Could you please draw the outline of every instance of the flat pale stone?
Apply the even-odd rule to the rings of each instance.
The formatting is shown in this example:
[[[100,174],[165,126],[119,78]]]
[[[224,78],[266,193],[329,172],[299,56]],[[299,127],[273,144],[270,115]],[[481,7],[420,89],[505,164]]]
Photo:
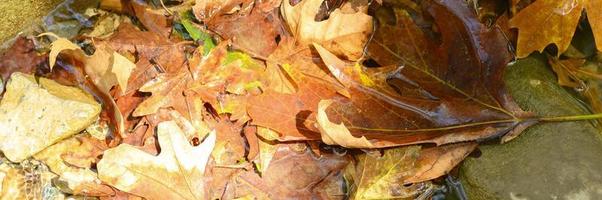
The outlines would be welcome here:
[[[33,76],[20,73],[13,73],[7,85],[6,92],[0,104],[0,149],[8,159],[14,162],[19,162],[55,143],[79,132],[87,127],[96,120],[102,108],[91,95],[78,88],[61,85],[54,81],[43,78],[37,79]]]

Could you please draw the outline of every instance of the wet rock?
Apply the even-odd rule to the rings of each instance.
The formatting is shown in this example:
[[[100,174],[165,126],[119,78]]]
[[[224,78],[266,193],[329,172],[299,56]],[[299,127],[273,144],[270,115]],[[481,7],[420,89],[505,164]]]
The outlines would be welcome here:
[[[96,120],[101,109],[100,104],[96,102],[91,95],[78,88],[61,85],[51,80],[42,78],[36,79],[35,77],[16,72],[7,83],[6,92],[0,104],[0,149],[8,159],[14,162],[19,162],[51,145],[84,129]]]
[[[489,145],[481,146],[482,155],[478,158],[469,158],[462,164],[460,177],[470,199],[602,199],[602,158],[602,139],[601,134],[591,121],[549,123],[536,125],[528,129],[515,139],[503,145]],[[534,112],[543,116],[557,116],[585,114],[589,113],[583,104],[567,90],[558,86],[556,77],[546,65],[545,61],[542,57],[532,56],[513,64],[506,72],[506,82],[508,88],[515,99],[523,109]]]

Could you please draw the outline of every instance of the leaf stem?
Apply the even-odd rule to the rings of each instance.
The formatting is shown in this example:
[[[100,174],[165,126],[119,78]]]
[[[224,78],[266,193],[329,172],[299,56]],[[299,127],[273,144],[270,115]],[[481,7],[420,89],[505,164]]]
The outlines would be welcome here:
[[[487,125],[509,123],[520,123],[529,121],[544,122],[557,122],[578,121],[589,120],[602,119],[602,113],[595,113],[597,114],[578,115],[566,116],[544,117],[520,118],[516,118],[497,120],[478,122],[469,123],[449,126],[433,128],[417,129],[409,129],[405,130],[397,129],[379,129],[360,127],[350,126],[347,128],[358,130],[372,131],[391,132],[422,132],[441,131],[445,131],[457,129],[473,127]]]
[[[591,120],[598,119],[602,119],[602,113],[595,113],[597,114],[579,115],[567,116],[547,117],[542,117],[535,120],[537,120],[541,122],[555,122],[574,121]]]

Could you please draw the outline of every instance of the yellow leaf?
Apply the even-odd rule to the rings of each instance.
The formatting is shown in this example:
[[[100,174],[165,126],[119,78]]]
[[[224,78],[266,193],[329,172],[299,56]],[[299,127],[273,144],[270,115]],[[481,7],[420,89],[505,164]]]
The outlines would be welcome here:
[[[52,33],[44,33],[39,36],[50,36],[57,39],[51,44],[51,50],[49,54],[49,60],[50,68],[52,69],[56,62],[56,58],[61,52],[83,62],[86,74],[90,77],[96,86],[103,92],[108,93],[111,88],[116,85],[119,85],[123,95],[127,88],[127,81],[136,65],[126,58],[113,50],[103,46],[98,46],[95,52],[92,56],[87,56],[83,50],[75,44],[64,38],[60,38]]]
[[[542,51],[548,45],[554,43],[558,48],[558,52],[563,52],[568,49],[571,40],[574,34],[577,25],[584,9],[586,10],[588,19],[594,34],[597,49],[602,51],[602,1],[596,0],[538,0],[522,10],[510,20],[510,26],[519,29],[517,45],[517,57],[524,58],[534,51]]]
[[[323,1],[321,0],[304,0],[293,7],[289,1],[283,1],[281,8],[281,12],[291,31],[300,43],[310,45],[314,42],[322,44],[327,49],[331,51],[337,55],[342,56],[350,60],[356,60],[361,57],[366,43],[373,29],[373,22],[372,17],[361,11],[354,13],[344,13],[341,9],[337,9],[332,12],[327,20],[316,22],[315,17],[318,12]]]
[[[49,56],[50,68],[52,69],[56,62],[56,57],[61,53],[80,61],[84,64],[84,70],[93,82],[104,95],[111,97],[109,91],[114,85],[119,85],[122,94],[124,94],[127,88],[127,81],[136,65],[123,56],[109,48],[104,46],[97,46],[95,53],[91,56],[86,55],[84,51],[76,45],[64,38],[61,38],[52,33],[44,33],[39,36],[50,36],[56,39],[54,41],[51,45],[51,49]],[[119,133],[124,133],[124,119],[113,98],[108,98],[113,109],[114,119],[116,120]]]
[[[97,166],[100,179],[106,183],[120,190],[140,196],[149,199],[206,199],[205,193],[204,178],[205,168],[216,141],[216,136],[215,132],[210,133],[203,143],[195,147],[191,145],[180,128],[172,121],[160,123],[157,128],[158,141],[159,141],[161,152],[157,157],[144,152],[130,145],[124,144],[112,149],[107,150],[102,159]]]
[[[338,145],[349,148],[373,148],[374,146],[371,142],[367,140],[365,136],[358,138],[354,137],[343,123],[337,124],[330,122],[326,113],[326,109],[332,104],[332,100],[321,100],[318,106],[317,123],[320,131],[323,142],[330,145]]]

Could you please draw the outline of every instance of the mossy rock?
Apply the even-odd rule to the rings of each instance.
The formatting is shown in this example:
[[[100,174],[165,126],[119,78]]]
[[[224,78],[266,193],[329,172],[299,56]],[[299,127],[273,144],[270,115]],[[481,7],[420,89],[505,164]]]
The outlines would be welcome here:
[[[602,199],[602,158],[602,138],[599,131],[592,122],[586,121],[576,122],[544,123],[530,127],[518,137],[508,143],[500,145],[484,145],[480,147],[482,154],[477,158],[469,158],[462,164],[460,178],[467,192],[470,199]],[[516,102],[525,110],[537,113],[540,116],[559,116],[588,114],[589,112],[580,100],[574,97],[571,92],[558,85],[556,77],[547,65],[544,57],[536,55],[520,60],[508,67],[505,77],[507,86]]]

